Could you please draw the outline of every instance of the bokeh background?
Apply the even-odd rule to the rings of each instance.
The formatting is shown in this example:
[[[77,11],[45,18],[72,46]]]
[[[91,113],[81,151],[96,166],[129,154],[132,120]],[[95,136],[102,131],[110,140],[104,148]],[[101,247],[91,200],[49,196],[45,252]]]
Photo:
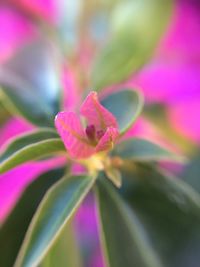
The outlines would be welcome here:
[[[187,166],[172,165],[165,166],[184,179],[198,190],[200,190],[199,175],[200,115],[200,2],[196,0],[174,0],[168,22],[155,46],[152,54],[138,70],[133,72],[124,80],[105,87],[103,94],[122,87],[131,87],[138,88],[143,92],[145,100],[145,107],[142,116],[127,135],[141,135],[147,138],[156,140],[160,142],[164,142],[189,158]],[[115,1],[91,0],[86,1],[76,0],[71,1],[63,0],[0,0],[0,85],[6,78],[11,85],[15,80],[15,71],[21,71],[20,59],[13,69],[13,59],[17,57],[26,46],[32,47],[33,54],[38,56],[41,46],[53,57],[52,49],[55,53],[58,64],[59,74],[57,74],[62,90],[63,109],[73,109],[77,107],[85,90],[89,89],[91,72],[96,58],[110,38],[110,26],[113,22],[110,18],[118,19],[116,25],[120,26],[125,17],[123,12],[127,12],[126,1],[121,1],[120,6],[115,9]],[[15,206],[17,201],[27,186],[41,173],[56,166],[56,162],[48,161],[45,165],[38,162],[25,164],[21,167],[0,176],[0,221],[2,225]],[[85,259],[85,267],[100,267],[104,266],[99,244],[96,218],[92,195],[90,195],[83,204],[74,221],[78,241]],[[17,113],[7,109],[7,100],[0,91],[0,143],[2,147],[11,138],[35,128]],[[25,58],[27,65],[34,66],[40,74],[40,82],[49,82],[49,95],[53,94],[53,85],[55,81],[55,70],[49,65],[51,76],[46,75],[46,65],[30,56]],[[147,8],[144,4],[139,13],[129,9],[133,16],[143,19]],[[145,25],[139,24],[139,32],[148,37]],[[154,26],[147,31],[154,31],[161,22],[156,20]],[[163,10],[167,9],[166,3],[160,0]],[[29,95],[25,93],[24,97],[28,102]],[[190,172],[190,179],[186,174]],[[130,30],[132,26],[130,21]]]

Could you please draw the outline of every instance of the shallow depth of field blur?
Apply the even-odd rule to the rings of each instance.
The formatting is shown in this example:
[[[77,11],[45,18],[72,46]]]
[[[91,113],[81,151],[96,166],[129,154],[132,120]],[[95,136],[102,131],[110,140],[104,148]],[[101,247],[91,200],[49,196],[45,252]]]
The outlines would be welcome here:
[[[127,136],[141,136],[149,140],[153,140],[170,148],[182,155],[188,160],[183,164],[175,163],[171,164],[162,163],[163,167],[188,183],[200,194],[200,40],[200,2],[196,0],[176,0],[172,1],[158,0],[39,0],[33,1],[23,0],[0,0],[0,150],[10,140],[20,134],[33,130],[36,126],[28,121],[23,113],[30,117],[32,113],[39,114],[39,110],[31,101],[39,91],[46,90],[45,98],[36,97],[36,101],[41,101],[47,110],[56,92],[55,87],[60,85],[63,110],[77,110],[90,89],[97,90],[100,97],[122,88],[136,88],[143,93],[145,104],[141,115],[137,121],[134,128],[128,131]],[[56,167],[58,163],[50,159],[45,166],[40,162],[25,163],[22,168],[18,167],[0,176],[0,228],[4,224],[15,208],[18,200],[24,191],[40,174]],[[98,225],[93,195],[89,194],[73,219],[73,226],[75,230],[76,241],[80,249],[79,253],[84,260],[84,267],[105,267],[98,235]],[[16,86],[16,95],[21,94],[24,105],[24,109],[19,102],[15,107],[10,99],[1,89],[5,84],[9,87]],[[1,246],[11,246],[7,243],[8,238],[4,235],[4,242],[0,241]],[[13,231],[10,225],[10,234],[14,240],[18,233]],[[199,267],[200,263],[191,261],[191,265],[186,267]],[[40,127],[45,126],[47,122],[41,118]],[[48,55],[45,62],[41,59],[44,52]],[[73,254],[73,248],[67,246],[66,250]],[[149,18],[149,14],[153,14],[156,5],[156,14]],[[33,89],[31,93],[25,88],[29,86]],[[0,267],[9,267],[1,264],[1,251],[0,254]],[[47,262],[45,266],[56,267]],[[23,50],[27,52],[21,57]],[[68,267],[76,267],[69,263]],[[79,258],[76,254],[78,267]],[[12,247],[6,253],[11,253]],[[37,75],[37,81],[33,78]],[[109,70],[113,71],[108,75]],[[51,118],[53,124],[54,117]],[[105,56],[101,57],[104,52]]]

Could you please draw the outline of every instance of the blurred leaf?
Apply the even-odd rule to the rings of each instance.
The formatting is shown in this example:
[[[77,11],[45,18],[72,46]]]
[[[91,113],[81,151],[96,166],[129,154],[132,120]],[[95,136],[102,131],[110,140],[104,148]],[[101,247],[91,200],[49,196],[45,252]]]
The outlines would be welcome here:
[[[56,64],[56,57],[55,52],[47,41],[41,39],[30,43],[17,52],[15,56],[5,63],[0,66],[0,84],[2,93],[7,96],[15,109],[28,120],[33,123],[40,126],[53,126],[55,116],[60,109],[60,86],[58,80],[58,70]]]
[[[59,236],[55,243],[49,251],[46,256],[42,262],[39,266],[40,267],[82,267],[81,263],[79,251],[78,247],[75,241],[75,235],[72,223],[68,223],[64,228],[62,235]]]
[[[125,133],[132,125],[139,115],[142,109],[143,105],[143,101],[142,97],[139,92],[129,89],[123,89],[123,91],[120,91],[112,94],[107,97],[101,101],[102,105],[110,111],[116,118],[118,122],[119,128],[121,134]]]
[[[200,197],[198,193],[181,180],[174,177],[168,177],[161,172],[157,171],[152,167],[144,165],[136,165],[130,164],[121,170],[124,179],[122,185],[121,194],[129,206],[137,216],[143,226],[146,230],[146,234],[151,242],[154,249],[159,255],[165,267],[197,267],[200,261],[200,256],[199,252],[200,248]]]
[[[180,175],[182,179],[190,185],[196,190],[200,193],[200,151],[197,151],[194,156],[190,159],[190,163],[189,161],[182,170],[181,175]]]
[[[0,173],[3,173],[23,163],[39,159],[46,157],[55,153],[63,152],[67,151],[66,150],[62,141],[58,138],[51,138],[53,139],[49,139],[35,143],[26,146],[21,149],[18,150],[13,154],[0,163]]]
[[[98,183],[97,192],[99,211],[99,215],[101,219],[101,228],[102,241],[104,241],[104,246],[106,257],[107,262],[107,266],[112,267],[123,267],[121,266],[131,267],[135,266],[140,267],[161,267],[159,260],[155,253],[149,245],[148,241],[140,224],[136,216],[131,212],[129,208],[118,193],[110,183],[104,178]]]
[[[121,173],[115,168],[107,168],[105,171],[107,177],[116,187],[120,188],[122,184],[122,180]]]
[[[3,100],[0,95],[0,126],[1,126],[9,119],[10,115],[10,114],[6,108],[5,107],[5,103],[4,105]]]
[[[112,150],[112,155],[117,156],[119,156],[124,159],[139,161],[152,161],[169,160],[167,161],[181,160],[182,158],[183,157],[177,155],[171,151],[167,150],[168,149],[157,144],[147,140],[138,138],[132,138],[134,139],[130,139],[120,142],[122,143],[117,144],[113,151]]]
[[[0,245],[1,249],[0,264],[1,267],[13,267],[14,263],[20,247],[24,238],[26,232],[32,218],[39,204],[49,187],[51,187],[54,183],[58,181],[63,174],[63,169],[58,169],[47,172],[39,177],[29,185],[20,198],[5,222],[0,228]]]
[[[120,82],[128,78],[133,73],[137,71],[150,59],[161,37],[164,33],[172,12],[172,0],[130,0],[128,1],[121,1],[115,8],[111,17],[111,36],[110,40],[106,45],[100,54],[98,54],[91,76],[92,82],[92,87],[98,90],[100,90],[107,86]]]
[[[91,188],[94,182],[93,178],[85,176],[70,176],[72,177],[65,176],[56,185],[51,188],[45,196],[35,215],[31,224],[28,231],[22,247],[17,259],[15,266],[26,267],[32,266],[36,266],[42,259],[48,251],[53,243],[56,239],[62,232],[63,227],[67,224],[69,220]]]
[[[0,155],[0,162],[1,162],[6,159],[19,150],[29,145],[52,138],[57,138],[59,137],[57,133],[53,130],[50,128],[46,128],[42,129],[38,130],[21,135],[16,138],[12,139],[6,146],[6,147]]]

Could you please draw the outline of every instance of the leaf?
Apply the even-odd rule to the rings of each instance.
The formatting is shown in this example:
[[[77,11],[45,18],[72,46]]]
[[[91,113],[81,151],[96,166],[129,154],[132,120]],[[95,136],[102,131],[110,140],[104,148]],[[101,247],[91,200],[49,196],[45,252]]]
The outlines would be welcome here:
[[[129,139],[118,144],[116,146],[112,152],[113,157],[114,156],[119,156],[124,159],[139,161],[154,161],[169,160],[167,161],[181,160],[183,157],[177,155],[171,151],[167,150],[168,149],[157,144],[147,140],[138,138],[133,138],[135,139]]]
[[[121,174],[117,169],[113,168],[109,168],[105,170],[106,175],[109,180],[118,188],[120,188],[122,184],[122,179]]]
[[[200,193],[200,175],[199,177],[200,171],[200,150],[197,150],[197,151],[190,160],[184,167],[182,170],[180,175],[183,180],[190,185],[197,191]]]
[[[119,127],[120,133],[123,134],[130,128],[139,115],[142,109],[143,105],[143,99],[140,93],[134,90],[130,89],[126,89],[124,88],[123,90],[112,94],[107,97],[101,101],[102,105],[107,109],[116,117]]]
[[[79,251],[78,246],[75,240],[75,235],[73,227],[73,223],[72,222],[67,224],[64,228],[62,235],[57,239],[55,243],[49,251],[46,256],[43,260],[39,267],[56,267],[54,266],[63,267],[82,267],[81,263]]]
[[[42,127],[47,126],[53,126],[55,116],[58,112],[60,108],[60,86],[58,80],[58,73],[56,64],[57,58],[55,52],[50,45],[45,39],[38,39],[33,42],[28,44],[16,53],[16,55],[8,61],[0,66],[0,85],[2,93],[10,100],[11,107],[15,109],[23,116],[31,122]]]
[[[169,177],[165,174],[148,165],[129,164],[125,166],[121,171],[123,178],[121,193],[126,202],[139,219],[142,225],[146,230],[146,234],[151,242],[153,247],[159,255],[161,260],[165,267],[189,267],[198,266],[200,259],[199,251],[200,247],[200,197],[198,193],[181,180],[174,177]]]
[[[97,56],[91,76],[92,82],[92,87],[97,90],[101,90],[106,86],[118,83],[128,78],[133,73],[139,70],[151,57],[158,43],[168,24],[172,10],[172,1],[168,0],[145,0],[135,1],[131,0],[129,1],[120,1],[113,11],[110,16],[111,23],[110,35],[110,39],[101,52]]]
[[[1,127],[4,125],[9,118],[10,116],[10,114],[6,108],[5,109],[6,104],[4,102],[3,104],[3,99],[0,95],[0,123]]]
[[[5,222],[0,228],[0,245],[1,249],[0,266],[3,267],[13,267],[16,257],[21,245],[31,220],[39,204],[47,190],[56,182],[63,176],[63,169],[57,169],[48,172],[44,174],[39,177],[29,185],[20,198]]]
[[[51,138],[53,139],[49,139],[42,141],[26,146],[23,148],[17,151],[5,160],[0,164],[0,172],[1,174],[23,163],[43,158],[55,153],[63,152],[67,151],[66,150],[62,142],[59,138]]]
[[[22,247],[15,264],[16,267],[21,266],[19,267],[37,266],[42,259],[50,248],[53,243],[56,239],[62,232],[63,227],[67,224],[69,220],[91,188],[94,182],[93,178],[85,176],[78,176],[70,177],[66,176],[49,190],[39,207],[33,219],[26,236]]]
[[[40,141],[43,141],[47,139],[59,137],[57,133],[53,130],[50,128],[46,128],[38,130],[31,132],[30,133],[21,135],[16,138],[12,139],[6,146],[0,156],[0,162],[1,162],[6,159],[19,150],[29,145],[36,143]]]
[[[97,189],[97,195],[99,211],[99,215],[101,222],[101,234],[106,256],[107,263],[107,267],[123,267],[121,266],[131,267],[135,266],[140,267],[160,267],[162,266],[159,261],[153,250],[149,245],[142,228],[136,216],[131,212],[129,208],[118,193],[108,181],[104,177],[99,181]]]

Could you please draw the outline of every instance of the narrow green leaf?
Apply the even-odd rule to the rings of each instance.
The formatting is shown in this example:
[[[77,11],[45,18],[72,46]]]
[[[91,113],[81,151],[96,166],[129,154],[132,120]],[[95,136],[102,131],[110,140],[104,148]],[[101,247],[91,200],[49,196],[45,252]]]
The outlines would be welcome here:
[[[55,116],[60,109],[60,94],[61,94],[58,76],[58,68],[57,63],[58,59],[55,52],[50,44],[46,40],[41,38],[34,41],[21,48],[9,61],[7,61],[0,66],[0,81],[1,93],[5,95],[10,100],[11,106],[11,112],[13,107],[23,116],[31,122],[40,126],[53,126]]]
[[[16,267],[33,267],[38,265],[56,239],[62,232],[63,227],[64,227],[78,207],[79,205],[91,188],[94,182],[93,178],[86,176],[78,176],[70,177],[66,176],[54,186],[51,188],[44,198],[36,213],[30,226],[26,236],[22,247],[15,264]]]
[[[41,263],[38,267],[56,267],[54,266],[61,267],[80,267],[82,266],[80,256],[78,245],[75,239],[75,235],[73,226],[73,222],[69,222],[64,228],[62,235],[60,235]]]
[[[106,107],[117,119],[120,131],[121,134],[125,133],[131,126],[132,125],[139,115],[142,109],[143,105],[143,98],[140,93],[134,90],[124,88],[123,90],[112,94],[107,97],[101,101],[102,105]]]
[[[184,159],[183,158],[183,157],[177,155],[171,151],[167,150],[167,148],[162,147],[159,145],[150,141],[143,139],[137,138],[133,138],[135,139],[129,139],[125,141],[122,141],[120,144],[116,145],[115,149],[112,151],[112,155],[121,157],[124,159],[139,161],[150,161],[171,160],[171,161]]]
[[[66,150],[62,141],[58,138],[51,138],[53,139],[49,139],[42,141],[26,146],[23,148],[17,151],[0,164],[0,173],[3,173],[23,163],[30,161],[36,160],[54,154],[54,153],[65,152]]]
[[[3,102],[3,100],[4,100],[1,96],[0,94],[0,126],[2,127],[10,117],[10,114],[6,108],[6,103]]]
[[[111,22],[110,37],[108,42],[102,50],[97,56],[91,76],[92,82],[93,82],[92,87],[100,90],[107,86],[120,82],[128,78],[133,73],[139,70],[151,57],[161,37],[164,33],[172,12],[172,0],[144,0],[136,1],[130,0],[128,1],[119,1],[115,8],[113,8],[110,17]]]
[[[13,154],[17,152],[19,150],[29,145],[52,138],[57,138],[59,137],[57,133],[53,130],[50,128],[40,128],[42,129],[31,132],[30,133],[21,135],[16,138],[12,139],[6,146],[0,156],[0,162],[4,161],[5,160]]]
[[[30,184],[19,199],[17,203],[13,209],[11,213],[3,224],[0,228],[0,245],[1,249],[0,264],[1,267],[13,267],[15,261],[25,235],[31,220],[39,204],[47,190],[56,182],[63,176],[64,171],[61,169],[56,169],[43,174]]]
[[[146,234],[151,242],[153,247],[159,255],[161,260],[165,267],[182,267],[195,266],[200,260],[200,256],[199,252],[200,248],[200,195],[183,181],[174,177],[169,177],[162,172],[158,171],[153,167],[142,164],[129,164],[121,170],[123,181],[121,191],[121,195],[132,210],[137,216],[146,231]]]
[[[139,221],[135,215],[131,212],[129,208],[118,193],[108,181],[109,180],[103,179],[101,178],[98,184],[97,190],[97,194],[99,210],[99,216],[101,220],[102,241],[104,242],[104,246],[106,257],[107,263],[107,267],[123,267],[121,266],[131,267],[135,266],[140,267],[161,267],[161,265],[158,258],[153,250],[150,246],[142,228]]]

